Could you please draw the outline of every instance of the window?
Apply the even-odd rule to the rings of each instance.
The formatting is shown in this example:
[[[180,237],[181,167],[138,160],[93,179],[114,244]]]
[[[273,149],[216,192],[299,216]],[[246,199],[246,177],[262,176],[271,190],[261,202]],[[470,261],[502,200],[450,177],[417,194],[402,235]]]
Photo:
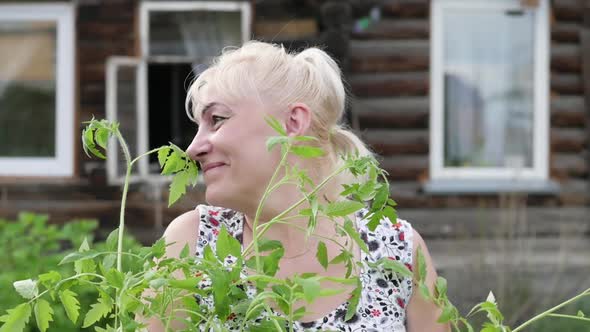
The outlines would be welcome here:
[[[50,176],[65,177],[73,175],[74,130],[73,117],[74,89],[73,85],[75,60],[73,12],[72,6],[65,4],[29,4],[25,5],[0,5],[0,176]]]
[[[112,57],[107,65],[107,118],[121,122],[121,128],[126,131],[132,154],[137,155],[171,142],[184,149],[189,145],[196,131],[195,127],[186,116],[184,105],[188,84],[194,79],[194,75],[202,70],[210,58],[217,55],[227,46],[239,46],[249,39],[251,20],[251,3],[242,1],[143,1],[140,6],[140,26],[141,58]],[[132,176],[132,181],[168,181],[159,175],[157,155],[139,160],[137,169]],[[108,176],[111,183],[121,182],[124,174],[123,162],[117,159],[122,155],[112,148],[113,152],[108,157],[110,161],[107,167]]]
[[[436,191],[436,184],[447,183],[460,183],[484,190],[487,182],[497,191],[499,181],[505,180],[506,186],[513,186],[520,181],[539,184],[548,181],[548,115],[549,89],[548,62],[549,44],[547,0],[541,0],[536,7],[522,6],[520,0],[436,0],[432,2],[431,97],[430,172],[431,181],[427,190]]]

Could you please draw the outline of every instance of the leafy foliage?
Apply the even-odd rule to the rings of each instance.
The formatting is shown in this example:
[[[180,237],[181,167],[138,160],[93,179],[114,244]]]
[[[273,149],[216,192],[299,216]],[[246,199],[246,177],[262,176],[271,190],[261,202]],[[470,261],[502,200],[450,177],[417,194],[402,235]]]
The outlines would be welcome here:
[[[281,160],[264,193],[253,223],[252,242],[242,251],[241,244],[222,226],[215,249],[207,245],[201,258],[190,257],[188,247],[183,248],[178,259],[165,258],[166,244],[163,238],[150,247],[123,250],[124,218],[120,219],[120,227],[109,235],[103,247],[95,247],[83,237],[72,246],[79,249],[63,257],[59,267],[39,275],[36,279],[25,279],[15,282],[15,289],[26,301],[10,309],[0,319],[3,324],[0,331],[20,332],[24,330],[33,312],[39,329],[46,332],[52,322],[62,321],[64,317],[57,314],[58,302],[62,304],[65,315],[73,322],[96,331],[136,331],[144,326],[135,320],[136,315],[158,319],[168,328],[173,321],[184,326],[183,331],[224,330],[224,324],[230,321],[243,331],[293,331],[293,322],[303,318],[307,312],[305,305],[322,297],[341,293],[342,289],[325,289],[322,284],[327,281],[353,286],[345,319],[349,319],[354,315],[360,299],[362,284],[358,276],[360,268],[383,268],[404,277],[413,277],[421,295],[443,309],[438,322],[451,324],[456,331],[475,331],[447,298],[447,281],[441,277],[437,279],[432,292],[426,283],[426,261],[418,249],[414,273],[398,262],[384,259],[374,263],[357,262],[352,253],[357,247],[366,252],[368,248],[350,217],[364,208],[370,229],[375,230],[384,219],[397,224],[396,202],[389,197],[390,192],[386,174],[372,157],[344,156],[342,165],[317,185],[304,171],[286,162],[289,155],[304,158],[322,157],[326,152],[314,145],[316,138],[304,136],[289,137],[279,121],[270,117],[265,120],[279,135],[269,138],[266,146],[270,150],[280,146]],[[332,222],[338,235],[346,238],[345,242],[333,241],[339,248],[339,254],[330,259],[326,244],[329,239],[318,241],[315,255],[324,270],[333,264],[343,264],[347,271],[342,278],[326,277],[311,273],[298,274],[284,279],[275,277],[285,250],[281,242],[264,238],[264,233],[273,225],[294,216],[308,221],[305,235],[313,238],[318,221]],[[103,159],[109,136],[117,138],[125,154],[128,170],[122,197],[122,216],[124,211],[130,170],[137,158],[157,152],[163,175],[172,176],[169,204],[173,204],[185,193],[188,186],[196,184],[198,172],[196,165],[181,149],[172,144],[148,152],[132,160],[116,123],[92,119],[82,134],[85,151]],[[268,197],[284,184],[297,185],[303,198],[264,224],[259,225],[259,213]],[[504,322],[492,293],[485,301],[477,305],[468,315],[483,313],[487,319],[480,331],[512,331]],[[318,199],[327,182],[345,172],[357,179],[344,185],[339,200]],[[88,287],[93,290],[94,300],[83,304],[80,287]],[[512,330],[517,332],[532,322],[553,312],[547,312]],[[579,320],[587,319],[581,310],[576,316],[569,315]],[[246,276],[241,274],[244,264],[249,270]],[[579,298],[590,295],[590,289],[580,294]],[[23,249],[20,255],[26,256],[29,252]],[[19,257],[13,265],[23,261]],[[254,296],[246,295],[252,289]]]

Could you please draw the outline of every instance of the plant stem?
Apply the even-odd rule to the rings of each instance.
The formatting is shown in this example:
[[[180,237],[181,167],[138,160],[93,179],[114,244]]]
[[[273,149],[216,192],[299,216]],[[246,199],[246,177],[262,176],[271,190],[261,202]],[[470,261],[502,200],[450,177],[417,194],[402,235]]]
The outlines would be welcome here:
[[[159,151],[162,147],[158,147],[160,148],[156,148],[142,154],[138,156],[129,163],[132,165],[137,161],[143,157],[155,152]]]
[[[252,242],[248,245],[244,251],[245,255],[251,248],[251,247],[257,243],[259,237],[260,237],[274,224],[280,221],[282,218],[304,202],[306,201],[305,196],[292,205],[287,209],[275,217],[270,221],[261,226],[262,230],[258,234],[256,225],[253,230],[257,237],[253,236]],[[335,171],[327,177],[319,184],[308,194],[306,196],[310,196],[316,193],[325,186],[328,181],[329,181],[341,172],[347,168],[347,166],[342,166]]]
[[[127,165],[126,175],[125,177],[120,210],[120,215],[118,235],[117,258],[117,270],[122,273],[122,251],[123,247],[124,221],[124,214],[129,184],[129,180],[132,166],[131,161],[131,156],[127,144],[118,130],[116,130],[115,133],[118,141],[122,148]]]
[[[590,294],[590,288],[577,295],[546,311],[530,319],[516,328],[511,331],[513,332],[517,332],[523,329],[527,326],[536,321],[569,304],[576,301],[581,298],[585,296],[589,296]]]
[[[256,268],[257,272],[261,273],[261,267],[260,254],[258,245],[259,237],[257,228],[261,212],[265,202],[268,197],[272,191],[271,188],[282,167],[285,162],[290,149],[290,144],[283,153],[280,161],[271,178],[259,203],[256,211],[252,229],[253,233],[252,238],[253,240],[247,248],[248,250],[253,243],[255,252]],[[247,249],[243,252],[246,253]]]
[[[548,316],[562,318],[572,319],[579,320],[583,321],[590,322],[590,318],[584,317],[575,316],[571,315],[557,314],[548,314]]]

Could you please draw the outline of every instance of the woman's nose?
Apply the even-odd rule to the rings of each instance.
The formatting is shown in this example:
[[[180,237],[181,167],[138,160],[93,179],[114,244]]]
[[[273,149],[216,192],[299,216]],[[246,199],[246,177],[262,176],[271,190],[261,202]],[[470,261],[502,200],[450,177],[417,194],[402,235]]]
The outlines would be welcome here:
[[[201,161],[206,154],[210,152],[211,148],[211,144],[206,134],[200,131],[198,131],[190,144],[187,149],[187,153],[191,159],[197,161]]]

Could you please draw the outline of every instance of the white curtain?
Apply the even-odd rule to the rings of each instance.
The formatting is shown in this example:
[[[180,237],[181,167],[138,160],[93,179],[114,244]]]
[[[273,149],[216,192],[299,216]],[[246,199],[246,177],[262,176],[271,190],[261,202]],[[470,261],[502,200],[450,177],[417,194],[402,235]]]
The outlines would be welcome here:
[[[534,17],[532,10],[519,13],[508,13],[498,10],[474,10],[446,9],[444,16],[445,125],[445,166],[491,167],[518,166],[532,166],[532,151],[534,59],[533,30]]]

